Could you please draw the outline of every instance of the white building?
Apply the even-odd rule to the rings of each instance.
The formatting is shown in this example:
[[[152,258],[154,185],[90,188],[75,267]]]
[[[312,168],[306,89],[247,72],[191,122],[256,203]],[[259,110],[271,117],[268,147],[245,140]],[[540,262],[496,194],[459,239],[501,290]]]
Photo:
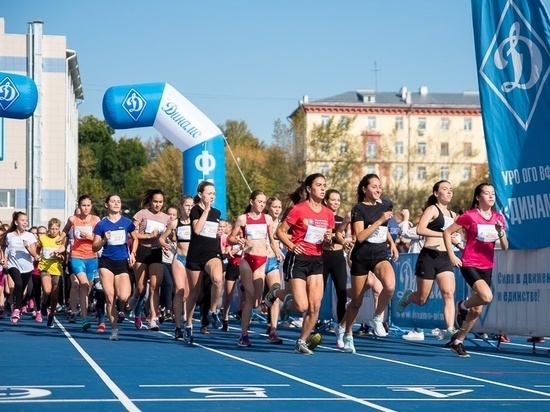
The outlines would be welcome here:
[[[39,95],[37,108],[33,116],[26,120],[0,119],[0,137],[3,141],[3,158],[0,162],[0,220],[4,223],[10,223],[14,211],[26,211],[31,225],[45,225],[50,218],[55,217],[63,222],[74,213],[77,198],[78,166],[78,100],[84,100],[76,52],[68,49],[65,35],[43,35],[43,23],[39,21],[28,23],[27,34],[5,34],[4,19],[0,17],[0,72],[25,75],[35,80]]]

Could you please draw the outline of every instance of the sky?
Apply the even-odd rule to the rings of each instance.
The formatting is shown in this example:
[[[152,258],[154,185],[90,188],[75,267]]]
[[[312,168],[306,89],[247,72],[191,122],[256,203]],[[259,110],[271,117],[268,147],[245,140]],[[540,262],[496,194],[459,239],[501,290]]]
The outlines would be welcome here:
[[[77,52],[85,99],[79,106],[80,114],[103,118],[101,104],[104,93],[110,86],[155,82],[168,82],[219,126],[230,120],[245,121],[253,135],[267,144],[272,143],[273,124],[278,118],[285,122],[305,94],[313,100],[367,87],[381,92],[398,91],[403,85],[414,91],[425,85],[430,92],[459,92],[478,89],[475,62],[470,0],[217,0],[158,2],[139,0],[95,0],[91,1],[33,0],[1,0],[0,14],[5,20],[5,33],[26,34],[28,21],[43,20],[44,35],[66,35],[67,47]],[[150,138],[160,135],[154,128],[119,130],[115,136]]]

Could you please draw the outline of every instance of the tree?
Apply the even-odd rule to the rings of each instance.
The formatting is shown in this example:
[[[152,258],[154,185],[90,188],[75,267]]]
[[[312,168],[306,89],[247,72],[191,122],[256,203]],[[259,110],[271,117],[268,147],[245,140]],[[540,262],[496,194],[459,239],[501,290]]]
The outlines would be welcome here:
[[[174,146],[168,145],[158,156],[156,161],[150,163],[143,169],[142,174],[141,188],[161,188],[166,193],[166,206],[179,204],[179,199],[182,195],[183,184],[182,181],[183,171],[182,152]],[[144,190],[142,189],[140,195],[141,196]]]

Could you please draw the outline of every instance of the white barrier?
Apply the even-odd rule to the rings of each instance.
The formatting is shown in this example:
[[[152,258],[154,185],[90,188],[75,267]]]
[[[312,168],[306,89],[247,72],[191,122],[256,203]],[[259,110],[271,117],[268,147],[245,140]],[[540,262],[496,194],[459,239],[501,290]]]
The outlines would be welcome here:
[[[538,336],[550,336],[550,248],[543,249],[496,251],[492,282],[493,300],[483,311],[474,330],[480,332]]]

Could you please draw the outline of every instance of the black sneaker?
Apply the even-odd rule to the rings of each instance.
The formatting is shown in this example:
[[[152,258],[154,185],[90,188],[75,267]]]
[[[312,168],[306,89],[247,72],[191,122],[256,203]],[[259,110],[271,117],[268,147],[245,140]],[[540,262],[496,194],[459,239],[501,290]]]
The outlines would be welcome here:
[[[181,328],[177,327],[175,328],[174,339],[183,339],[183,334]]]
[[[467,316],[469,310],[465,310],[461,308],[461,303],[462,305],[463,301],[459,301],[457,305],[456,316],[456,324],[459,329],[462,329],[462,326]]]
[[[452,344],[453,346],[454,341],[457,337],[459,332],[458,331],[451,335],[450,339],[446,342],[444,346],[447,348],[451,348]]]
[[[468,358],[470,355],[466,352],[462,343],[457,343],[459,344],[452,344],[451,346],[451,350],[456,353],[459,357],[464,358]]]
[[[222,320],[222,325],[221,330],[224,331],[228,331],[228,320]]]
[[[192,327],[186,327],[185,330],[185,332],[183,336],[183,341],[187,344],[193,344],[193,331]]]
[[[54,316],[52,315],[48,315],[47,320],[47,324],[45,325],[49,328],[53,328],[54,326],[53,324],[54,320]]]

